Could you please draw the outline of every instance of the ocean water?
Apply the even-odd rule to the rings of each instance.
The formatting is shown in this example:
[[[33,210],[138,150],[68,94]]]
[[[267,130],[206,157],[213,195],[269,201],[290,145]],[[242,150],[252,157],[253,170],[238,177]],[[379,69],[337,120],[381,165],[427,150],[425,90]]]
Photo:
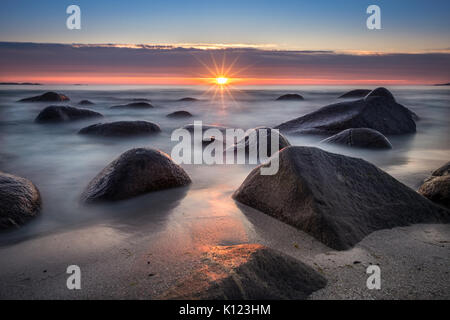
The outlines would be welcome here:
[[[173,130],[198,120],[211,124],[247,129],[259,126],[273,126],[308,113],[330,103],[338,102],[337,96],[355,87],[309,86],[283,87],[250,87],[230,88],[229,92],[217,93],[205,87],[91,86],[75,85],[71,86],[0,86],[0,170],[30,179],[38,186],[43,200],[43,209],[40,215],[19,229],[0,232],[0,246],[61,231],[101,224],[126,232],[159,232],[170,229],[179,239],[179,243],[185,243],[189,239],[199,245],[230,244],[245,242],[253,224],[230,197],[254,166],[248,165],[182,165],[194,182],[188,187],[150,193],[130,200],[98,205],[82,205],[78,198],[87,184],[100,170],[126,150],[136,147],[149,147],[159,149],[169,154],[176,143],[169,140]],[[317,144],[324,137],[314,136],[286,136],[292,145],[317,146],[329,151],[361,158],[373,163],[414,189],[435,169],[450,160],[450,90],[445,87],[389,87],[398,101],[419,115],[416,134],[389,137],[393,146],[392,150],[372,151]],[[161,134],[136,138],[98,138],[76,134],[80,129],[90,124],[118,120],[146,120],[159,124],[162,130]],[[33,122],[40,110],[49,105],[76,105],[85,98],[96,104],[84,107],[103,113],[104,118],[58,124],[38,124]],[[19,99],[41,94],[50,90],[65,94],[72,100],[67,103],[19,103]],[[124,104],[143,98],[150,99],[155,108],[147,110],[109,109],[111,105]],[[280,94],[301,93],[305,101],[280,102],[274,101]],[[193,114],[192,119],[167,119],[166,114],[179,110],[186,110]],[[200,100],[195,102],[176,101],[184,97],[193,97]]]

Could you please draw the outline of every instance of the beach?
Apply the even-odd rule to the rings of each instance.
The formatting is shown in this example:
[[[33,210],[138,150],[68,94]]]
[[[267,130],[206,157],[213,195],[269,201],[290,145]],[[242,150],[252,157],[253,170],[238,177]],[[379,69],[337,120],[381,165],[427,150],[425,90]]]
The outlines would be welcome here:
[[[212,247],[259,243],[302,261],[328,279],[326,287],[313,293],[309,299],[423,299],[450,298],[450,284],[448,273],[450,262],[450,226],[446,224],[418,224],[373,232],[351,249],[343,251],[333,250],[306,233],[256,210],[238,203],[231,197],[255,165],[181,165],[193,181],[189,186],[153,192],[130,199],[111,203],[88,205],[81,203],[80,196],[86,186],[107,164],[129,149],[139,147],[154,148],[170,154],[175,142],[170,140],[172,131],[199,119],[205,124],[247,129],[262,126],[272,127],[338,101],[337,96],[355,87],[336,86],[254,87],[230,88],[232,94],[214,98],[206,89],[188,87],[90,86],[1,86],[0,95],[0,170],[29,179],[38,187],[42,197],[42,210],[38,216],[20,228],[0,232],[0,298],[63,299],[157,299],[177,283],[202,267],[204,256]],[[415,191],[433,171],[448,162],[450,153],[449,129],[450,109],[449,88],[428,86],[394,86],[389,88],[398,102],[419,115],[416,134],[387,135],[392,145],[390,150],[362,150],[318,143],[325,137],[318,135],[286,135],[291,145],[318,147],[327,151],[363,159],[379,167]],[[95,103],[85,108],[104,114],[104,118],[45,125],[35,123],[34,119],[43,108],[56,103],[17,103],[20,99],[43,93],[45,91],[60,92],[70,97],[70,102],[59,102],[55,105],[75,105],[84,98]],[[161,132],[153,136],[126,138],[84,136],[77,133],[81,128],[95,123],[121,120],[146,120],[160,125]],[[373,264],[380,265],[382,272],[382,290],[368,290],[366,286],[366,267]],[[66,286],[66,267],[78,264],[82,273],[82,290],[68,290]],[[110,109],[111,106],[129,103],[141,99],[149,99],[154,108],[142,110]],[[274,101],[279,95],[298,92],[305,98],[301,101]],[[189,112],[194,116],[188,119],[172,119],[165,116],[180,109]],[[193,97],[198,101],[178,101],[186,97]]]

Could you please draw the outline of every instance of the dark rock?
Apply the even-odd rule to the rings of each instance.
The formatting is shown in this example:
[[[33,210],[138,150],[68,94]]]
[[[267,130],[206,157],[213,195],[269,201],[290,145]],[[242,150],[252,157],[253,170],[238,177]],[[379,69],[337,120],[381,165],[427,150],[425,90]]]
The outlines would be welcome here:
[[[419,189],[418,192],[424,196],[432,201],[444,206],[450,208],[450,161],[443,166],[433,172],[431,177],[427,178]]]
[[[151,102],[151,100],[146,98],[135,98],[131,100],[136,101],[147,102]]]
[[[370,233],[377,230],[409,225],[413,223],[442,222],[450,221],[449,211],[434,204],[375,166],[363,160],[327,152],[317,148],[307,147],[287,147],[279,152],[279,171],[274,175],[261,175],[259,166],[251,172],[233,196],[237,201],[259,210],[306,232],[330,247],[339,250],[349,249]],[[262,165],[267,167],[271,163]]]
[[[173,162],[170,156],[158,150],[145,148],[135,148],[125,152],[105,167],[89,184],[81,196],[82,202],[112,201],[125,199],[151,192],[160,190],[188,185],[191,180],[185,171],[178,165]]]
[[[93,105],[94,103],[88,100],[82,100],[77,104],[82,105]]]
[[[364,97],[371,92],[371,90],[365,89],[356,89],[345,93],[338,97],[339,98],[362,98]]]
[[[350,129],[347,129],[339,133],[321,141],[320,143],[329,143],[346,145],[352,147],[364,148],[381,149],[388,149],[392,148],[392,146],[388,139],[384,135],[377,131],[372,129],[366,128],[354,128]]]
[[[192,117],[192,114],[187,111],[176,111],[167,115],[167,117],[172,118],[183,118]]]
[[[304,100],[304,99],[301,95],[297,94],[286,94],[277,98],[276,101],[293,101]]]
[[[265,155],[270,156],[276,152],[290,145],[290,144],[286,137],[280,133],[268,127],[259,127],[254,129],[257,137],[256,141],[250,141],[249,134],[246,134],[244,138],[229,148],[236,153],[240,150],[244,149],[247,157],[249,154],[249,150],[251,150],[251,146],[254,145],[258,155],[260,154],[259,147],[259,140],[261,135],[264,134],[267,142],[267,149]],[[279,145],[278,150],[271,150],[271,138],[275,133],[277,139],[278,137]],[[227,149],[225,152],[229,150]]]
[[[19,102],[57,102],[68,101],[70,100],[67,96],[53,92],[47,92],[39,96],[37,96],[26,98],[19,100]]]
[[[383,88],[377,88],[370,93],[363,99],[349,101],[333,104],[323,107],[316,111],[303,116],[281,124],[274,128],[283,132],[293,134],[335,134],[343,130],[353,128],[370,128],[378,131],[384,134],[403,134],[416,132],[416,125],[414,121],[414,115],[412,111],[397,103],[388,90]]]
[[[54,122],[58,122],[71,121],[89,118],[102,117],[100,113],[86,109],[77,108],[68,106],[49,106],[42,110],[38,115],[34,121],[39,123]]]
[[[209,248],[202,260],[204,265],[192,275],[187,277],[158,298],[163,299],[180,299],[233,300],[300,299],[306,299],[311,293],[326,286],[326,279],[313,269],[300,261],[275,250],[256,244],[243,244],[231,246],[220,246]]]
[[[102,136],[130,136],[152,134],[157,133],[161,131],[160,127],[156,124],[146,121],[116,121],[118,122],[102,123],[94,124],[87,127],[83,128],[78,132],[81,134],[86,134]]]
[[[151,103],[143,102],[134,102],[125,105],[121,105],[111,106],[110,108],[116,109],[121,108],[142,109],[146,109],[153,108],[153,105],[149,104]]]
[[[184,97],[186,98],[182,98],[177,101],[184,102],[193,102],[198,101],[198,99],[190,97]]]
[[[41,207],[41,199],[39,191],[33,183],[27,179],[1,172],[0,173],[0,230],[14,226],[19,226],[38,214]]]

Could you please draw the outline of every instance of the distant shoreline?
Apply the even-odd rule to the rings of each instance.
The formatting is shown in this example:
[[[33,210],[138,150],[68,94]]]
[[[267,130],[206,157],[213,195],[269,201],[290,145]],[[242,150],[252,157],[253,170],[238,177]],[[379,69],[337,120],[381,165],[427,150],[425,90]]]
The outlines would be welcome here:
[[[40,83],[33,83],[25,82],[21,83],[15,82],[0,82],[0,85],[43,85]]]

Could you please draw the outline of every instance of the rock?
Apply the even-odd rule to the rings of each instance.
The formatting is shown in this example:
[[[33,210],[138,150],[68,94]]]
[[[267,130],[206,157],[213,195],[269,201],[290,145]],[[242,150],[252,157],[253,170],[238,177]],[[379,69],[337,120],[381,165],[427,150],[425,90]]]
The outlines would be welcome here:
[[[311,293],[326,286],[326,279],[313,269],[300,261],[277,251],[258,244],[243,244],[230,246],[218,246],[209,248],[201,260],[203,265],[191,275],[181,281],[158,298],[163,299],[239,300],[294,299],[306,299]]]
[[[146,121],[116,121],[118,122],[103,123],[99,123],[91,125],[81,129],[78,134],[85,134],[103,136],[130,136],[152,134],[157,133],[161,131],[160,127],[156,124]]]
[[[173,162],[170,156],[158,150],[145,148],[134,148],[125,152],[105,167],[87,186],[81,197],[82,201],[88,203],[102,201],[113,201],[125,199],[133,197],[150,192],[171,188],[184,186],[189,184],[192,181],[185,171],[178,165]]]
[[[146,98],[135,98],[131,100],[135,101],[146,102],[151,102],[151,100]]]
[[[301,95],[297,94],[286,94],[277,98],[276,101],[293,101],[304,100],[304,99]]]
[[[249,154],[249,150],[251,150],[251,146],[255,146],[255,148],[259,156],[259,143],[260,135],[265,134],[267,143],[267,149],[265,155],[271,156],[274,153],[290,145],[289,141],[279,132],[275,131],[272,128],[264,127],[253,128],[257,133],[257,140],[253,142],[250,141],[248,133],[245,135],[244,139],[240,140],[234,145],[229,148],[236,153],[240,150],[244,149],[247,158]],[[279,142],[279,146],[277,150],[271,150],[271,138],[273,134],[276,134]]]
[[[125,105],[121,105],[111,106],[110,108],[114,109],[123,108],[142,109],[146,109],[153,108],[153,105],[149,104],[151,103],[143,102],[134,102]]]
[[[413,223],[446,222],[450,220],[448,211],[434,204],[375,166],[363,160],[331,153],[312,147],[287,147],[279,152],[279,171],[274,175],[260,175],[260,165],[251,172],[233,196],[237,201],[270,215],[308,233],[331,248],[339,250],[349,249],[366,236],[375,230],[409,225]]]
[[[27,179],[1,172],[0,173],[0,229],[10,228],[9,227],[21,225],[38,214],[41,208],[41,199],[39,191],[33,183]]]
[[[357,89],[346,92],[337,98],[362,98],[364,97],[371,92],[371,90],[365,89]]]
[[[19,100],[19,102],[55,102],[70,101],[70,99],[66,96],[62,94],[59,94],[55,92],[47,92],[39,96],[37,96],[26,98]]]
[[[77,104],[82,105],[93,105],[94,103],[88,100],[82,100]]]
[[[192,114],[187,111],[176,111],[167,115],[167,117],[172,118],[183,118],[192,117]]]
[[[198,101],[198,99],[190,97],[184,97],[186,98],[182,98],[177,101],[184,102],[193,102]]]
[[[425,180],[421,187],[419,188],[418,192],[424,196],[432,201],[444,206],[450,209],[450,161],[443,166],[432,173],[432,176]]]
[[[39,123],[54,122],[58,122],[71,121],[89,118],[102,117],[102,114],[91,110],[78,108],[67,106],[49,106],[42,110],[38,115],[34,121]]]
[[[346,145],[352,147],[364,148],[381,149],[388,149],[392,148],[392,146],[388,139],[382,134],[375,130],[367,128],[353,128],[351,129],[347,129],[339,133],[321,141],[320,143],[329,143]]]
[[[301,117],[286,122],[275,127],[284,133],[297,134],[335,134],[343,130],[353,128],[370,128],[378,131],[384,134],[403,134],[416,132],[416,127],[413,112],[396,102],[392,95],[387,89],[379,88],[374,90],[363,99],[341,102],[323,107],[318,110]]]

